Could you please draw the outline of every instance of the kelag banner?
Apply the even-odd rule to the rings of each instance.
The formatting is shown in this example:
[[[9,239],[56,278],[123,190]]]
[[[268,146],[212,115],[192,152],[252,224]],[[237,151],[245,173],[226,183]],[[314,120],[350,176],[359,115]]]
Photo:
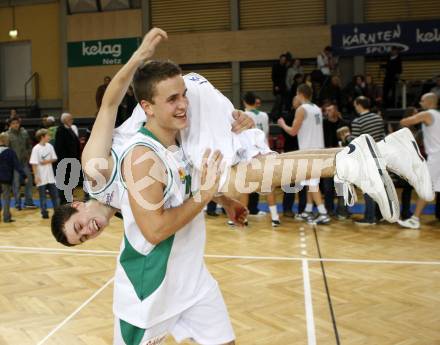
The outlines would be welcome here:
[[[332,25],[332,46],[334,50],[334,54],[341,56],[368,56],[387,55],[392,46],[400,47],[402,54],[410,55],[415,54],[440,53],[440,20],[435,21],[416,21],[400,22],[378,23]]]
[[[140,43],[140,38],[124,38],[122,39],[101,40],[91,41],[69,42],[68,45],[68,66],[71,67],[89,66],[104,65],[112,65],[125,64],[137,48]]]

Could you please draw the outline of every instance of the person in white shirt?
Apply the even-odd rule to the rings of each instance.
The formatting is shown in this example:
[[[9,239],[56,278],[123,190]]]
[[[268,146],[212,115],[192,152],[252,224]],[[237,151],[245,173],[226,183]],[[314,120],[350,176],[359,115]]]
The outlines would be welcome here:
[[[400,125],[409,127],[418,124],[422,123],[422,128],[424,145],[427,156],[427,163],[433,186],[433,190],[436,192],[440,192],[440,113],[437,109],[438,101],[438,96],[434,93],[426,93],[421,98],[420,104],[424,110],[412,116],[405,118],[400,121]],[[414,215],[410,218],[398,221],[402,227],[416,229],[420,228],[420,218],[423,210],[427,203],[427,201],[419,197],[417,201]]]
[[[299,150],[324,149],[323,118],[321,109],[316,105],[311,103],[312,93],[312,89],[306,84],[300,84],[297,90],[297,97],[302,105],[296,110],[295,117],[292,127],[287,126],[283,118],[278,119],[278,124],[289,134],[298,137]],[[319,224],[326,224],[330,222],[330,218],[323,203],[321,193],[319,189],[320,178],[313,178],[302,182],[302,185],[309,186],[305,211],[302,214],[298,215],[298,219],[306,220],[307,222]],[[319,214],[316,218],[313,215],[313,201],[317,206]]]
[[[46,202],[46,191],[48,189],[52,202],[54,208],[59,205],[58,192],[55,183],[55,179],[52,164],[57,161],[57,157],[54,148],[49,142],[50,138],[47,129],[39,129],[36,134],[36,139],[40,142],[33,147],[31,154],[29,163],[31,164],[35,178],[35,182],[39,192],[40,206],[42,218],[47,219],[49,218]]]
[[[245,108],[245,113],[251,117],[254,121],[256,127],[264,132],[268,144],[269,146],[269,118],[268,114],[257,109],[256,102],[256,95],[252,92],[248,92],[243,96],[243,101]],[[276,200],[274,192],[269,192],[266,196],[269,208],[271,214],[272,226],[277,227],[281,225],[278,214]],[[243,194],[246,200],[241,199],[241,202],[245,205],[247,205],[248,194]]]
[[[291,66],[287,69],[286,82],[287,91],[289,92],[291,90],[292,86],[294,83],[295,76],[298,74],[304,75],[304,70],[302,66],[301,67],[301,63],[300,59],[295,59]]]
[[[317,67],[322,73],[325,77],[329,77],[336,69],[337,65],[337,59],[333,56],[332,52],[332,48],[328,45],[317,57]]]

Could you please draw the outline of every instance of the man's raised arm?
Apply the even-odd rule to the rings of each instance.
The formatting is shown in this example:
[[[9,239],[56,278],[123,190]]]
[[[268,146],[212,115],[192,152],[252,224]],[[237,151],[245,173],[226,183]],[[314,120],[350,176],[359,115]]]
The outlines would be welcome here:
[[[163,40],[168,38],[166,32],[158,28],[152,28],[145,36],[141,44],[129,60],[117,73],[111,81],[106,90],[89,139],[82,153],[82,165],[85,172],[92,179],[96,178],[95,174],[104,175],[107,179],[111,173],[113,165],[110,154],[112,143],[112,135],[116,119],[118,107],[122,100],[127,90],[138,67],[153,56],[156,46]],[[103,159],[107,162],[106,166],[99,164]],[[98,159],[95,161],[91,160]]]

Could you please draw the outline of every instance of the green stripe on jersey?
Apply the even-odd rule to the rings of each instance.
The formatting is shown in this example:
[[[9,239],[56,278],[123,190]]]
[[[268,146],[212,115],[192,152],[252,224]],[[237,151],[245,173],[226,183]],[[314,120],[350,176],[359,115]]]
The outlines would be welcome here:
[[[142,301],[152,294],[161,284],[163,281],[166,273],[168,260],[173,245],[174,235],[163,241],[154,247],[154,248],[149,254],[144,255],[135,250],[130,243],[124,234],[124,239],[125,245],[120,257],[120,262],[136,293],[139,299]]]
[[[145,329],[142,329],[128,323],[122,320],[120,320],[120,326],[121,334],[125,344],[128,345],[139,345],[145,333]]]

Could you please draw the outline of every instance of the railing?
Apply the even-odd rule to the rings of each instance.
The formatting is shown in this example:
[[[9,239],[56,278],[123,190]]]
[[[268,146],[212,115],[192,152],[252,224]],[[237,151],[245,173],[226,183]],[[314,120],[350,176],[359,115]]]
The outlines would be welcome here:
[[[25,100],[24,100],[26,110],[28,107],[28,96],[27,92],[28,84],[32,82],[33,81],[35,82],[34,89],[35,102],[36,101],[38,101],[39,95],[39,74],[36,72],[34,72],[28,79],[25,83],[24,86],[24,90]]]

